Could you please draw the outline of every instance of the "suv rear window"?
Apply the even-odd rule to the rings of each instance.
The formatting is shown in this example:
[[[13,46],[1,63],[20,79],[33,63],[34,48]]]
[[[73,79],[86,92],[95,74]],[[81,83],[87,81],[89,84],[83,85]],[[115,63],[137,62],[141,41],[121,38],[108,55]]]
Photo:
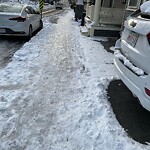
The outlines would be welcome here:
[[[0,12],[14,13],[20,13],[22,9],[23,6],[21,5],[5,4],[0,4]]]
[[[146,19],[150,19],[150,14],[148,13],[142,13],[140,9],[139,9],[130,15],[133,17],[139,18],[143,19],[141,18]]]

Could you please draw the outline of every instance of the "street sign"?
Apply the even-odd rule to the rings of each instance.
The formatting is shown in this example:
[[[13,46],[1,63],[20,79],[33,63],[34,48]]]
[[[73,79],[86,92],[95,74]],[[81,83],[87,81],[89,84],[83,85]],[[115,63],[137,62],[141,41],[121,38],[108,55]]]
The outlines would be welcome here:
[[[39,0],[39,8],[41,12],[43,10],[44,0]]]

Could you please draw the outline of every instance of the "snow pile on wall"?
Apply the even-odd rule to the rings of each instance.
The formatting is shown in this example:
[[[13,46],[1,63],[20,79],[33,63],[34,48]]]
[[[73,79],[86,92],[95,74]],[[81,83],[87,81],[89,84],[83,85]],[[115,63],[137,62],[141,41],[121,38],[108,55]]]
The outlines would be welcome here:
[[[83,0],[77,0],[76,4],[79,5],[83,5]]]
[[[128,59],[121,54],[119,50],[116,50],[114,54],[117,58],[123,61],[124,65],[128,67],[129,68],[138,75],[144,75],[144,71],[143,70],[139,68],[134,66]]]

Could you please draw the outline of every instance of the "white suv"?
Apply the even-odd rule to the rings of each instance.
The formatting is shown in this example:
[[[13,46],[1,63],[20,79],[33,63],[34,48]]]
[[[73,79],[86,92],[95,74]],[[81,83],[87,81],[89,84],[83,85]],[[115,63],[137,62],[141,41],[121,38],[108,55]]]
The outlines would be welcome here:
[[[128,17],[124,24],[124,30],[123,30],[120,42],[120,49],[116,50],[114,59],[114,63],[119,73],[119,75],[122,80],[126,85],[132,92],[133,94],[137,96],[142,106],[149,111],[150,111],[150,1],[147,2],[141,5],[140,9],[136,11],[131,15]]]

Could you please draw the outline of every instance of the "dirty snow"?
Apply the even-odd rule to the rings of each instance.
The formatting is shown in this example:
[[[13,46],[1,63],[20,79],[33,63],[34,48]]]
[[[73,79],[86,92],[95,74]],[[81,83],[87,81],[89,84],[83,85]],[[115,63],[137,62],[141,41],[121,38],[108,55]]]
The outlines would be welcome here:
[[[92,38],[82,36],[80,33],[79,23],[74,22],[74,16],[73,11],[69,9],[58,21],[56,25],[49,22],[49,18],[44,18],[44,28],[18,51],[14,55],[12,62],[10,62],[6,68],[0,70],[0,150],[6,150],[10,149],[15,150],[111,150],[137,150],[150,149],[150,147],[140,144],[129,137],[117,121],[109,103],[107,100],[107,96],[106,89],[110,81],[118,77],[113,64],[113,54],[107,52],[99,42],[91,40]]]
[[[143,70],[139,68],[134,66],[128,59],[121,54],[120,50],[116,50],[114,54],[117,58],[123,61],[124,65],[128,67],[129,68],[138,75],[142,75],[140,76],[144,75],[144,71]]]

